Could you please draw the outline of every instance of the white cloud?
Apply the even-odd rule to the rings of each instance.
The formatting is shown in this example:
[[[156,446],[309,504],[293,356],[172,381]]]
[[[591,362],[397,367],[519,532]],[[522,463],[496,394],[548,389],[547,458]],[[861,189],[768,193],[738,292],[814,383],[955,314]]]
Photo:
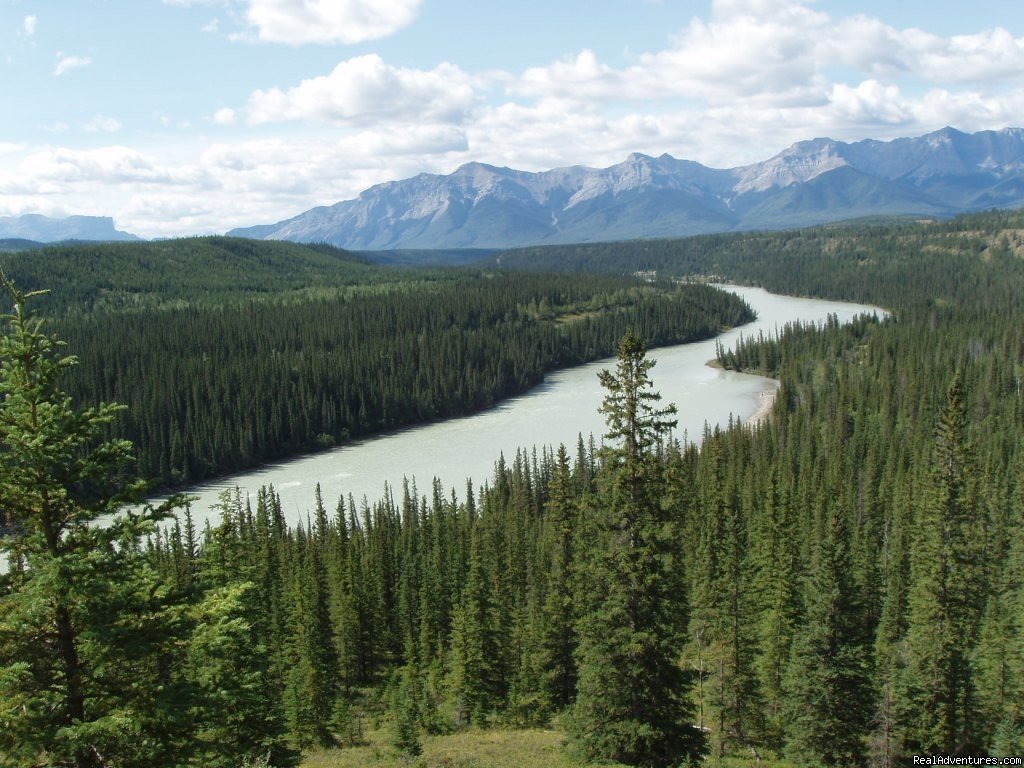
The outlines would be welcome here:
[[[343,61],[328,75],[305,80],[284,92],[278,88],[255,92],[248,98],[247,113],[250,124],[258,124],[294,120],[314,120],[345,124],[369,124],[382,120],[407,120],[415,122],[460,122],[476,99],[471,78],[456,66],[444,63],[429,71],[395,67],[387,64],[375,53]]]
[[[421,0],[247,0],[246,18],[256,29],[260,40],[271,42],[293,44],[340,42],[350,44],[386,37],[411,24],[417,14]]]
[[[530,68],[508,85],[511,93],[521,96],[632,101],[675,98],[694,99],[710,104],[726,104],[742,98],[793,106],[825,102],[834,88],[829,73],[837,68],[853,69],[866,79],[882,81],[914,78],[938,84],[977,84],[988,87],[1000,82],[1018,81],[1024,66],[1024,38],[1014,38],[1005,28],[945,38],[913,29],[899,30],[862,15],[837,19],[793,0],[715,0],[709,21],[696,18],[663,50],[639,55],[633,65],[618,69],[602,63],[589,51],[543,66]]]
[[[532,114],[544,114],[543,120],[575,124],[583,114],[608,117],[605,130],[627,130],[634,141],[644,141],[643,132],[633,134],[631,126],[652,126],[663,150],[679,154],[680,147],[700,150],[685,156],[723,166],[755,161],[781,149],[784,142],[821,134],[838,138],[889,137],[922,133],[950,123],[967,130],[1020,123],[1020,117],[1011,110],[1024,91],[1024,38],[1014,38],[1005,28],[946,38],[916,29],[897,29],[864,15],[834,17],[817,9],[810,0],[714,0],[709,16],[692,19],[663,49],[637,54],[627,66],[610,66],[590,50],[498,79],[512,100],[503,111],[525,120]],[[507,129],[499,123],[491,127],[501,135],[527,137],[557,129],[543,125]],[[589,151],[618,143],[599,134],[576,143]],[[560,103],[563,114],[541,108],[544,103]],[[969,102],[976,113],[963,108]]]
[[[38,20],[35,15],[28,15],[24,17],[23,24],[23,31],[26,36],[34,36],[36,29]]]
[[[210,34],[215,34],[219,31],[220,25],[219,19],[215,17],[211,19],[208,23],[201,28],[202,32]]]
[[[156,160],[130,148],[118,146],[112,146],[91,150],[75,150],[67,148],[50,148],[37,151],[25,156],[18,165],[18,170],[28,180],[66,184],[76,184],[92,182],[111,183],[167,181],[174,177],[171,173],[161,168]]]
[[[387,130],[365,130],[341,137],[306,139],[273,139],[213,144],[194,152],[168,147],[165,157],[116,146],[80,152],[63,146],[34,149],[20,145],[0,146],[0,201],[19,210],[51,211],[58,208],[77,213],[115,216],[119,227],[147,237],[217,232],[294,215],[316,204],[326,204],[353,197],[370,185],[424,171],[444,172],[465,161],[469,147],[466,133],[450,125],[400,126]]]
[[[233,109],[225,107],[220,109],[215,112],[212,119],[215,124],[224,126],[234,124],[236,121],[236,113]]]
[[[1006,29],[998,28],[974,35],[962,35],[944,39],[921,34],[913,36],[917,44],[914,48],[921,74],[931,81],[942,83],[979,83],[1003,80],[1019,81],[1021,74],[1024,70],[1024,37],[1014,38]]]
[[[710,13],[689,21],[661,46],[614,63],[588,48],[518,71],[471,72],[451,62],[421,69],[393,65],[375,54],[348,58],[323,75],[259,90],[193,124],[218,140],[200,139],[201,146],[157,144],[143,152],[122,146],[86,151],[51,147],[17,147],[0,152],[0,201],[19,209],[72,211],[116,216],[120,227],[148,236],[223,231],[232,227],[279,220],[312,207],[354,197],[372,184],[426,172],[446,174],[469,159],[530,170],[577,164],[606,167],[634,151],[657,155],[665,152],[721,168],[764,160],[795,141],[823,135],[842,140],[920,135],[948,124],[967,131],[1018,125],[1024,112],[1024,41],[999,28],[955,37],[895,28],[867,15],[832,16],[809,0],[715,0]],[[262,26],[249,17],[264,39],[296,43],[341,33],[317,29],[328,13],[354,13],[355,3],[303,3],[296,0],[213,0],[225,26],[238,21],[238,9],[267,10]],[[195,139],[178,118],[164,117],[167,135]],[[70,143],[75,132],[59,136]]]
[[[122,126],[121,122],[114,118],[100,115],[96,115],[83,125],[84,130],[88,132],[116,132],[120,130]]]
[[[57,53],[58,60],[54,67],[53,72],[54,76],[61,76],[76,69],[87,67],[92,63],[92,58],[74,55],[65,55],[62,53]]]
[[[904,100],[899,87],[895,85],[884,85],[874,80],[867,80],[854,87],[836,83],[830,97],[830,110],[836,122],[857,124],[872,123],[883,123],[897,125],[905,125],[913,121],[913,106]]]

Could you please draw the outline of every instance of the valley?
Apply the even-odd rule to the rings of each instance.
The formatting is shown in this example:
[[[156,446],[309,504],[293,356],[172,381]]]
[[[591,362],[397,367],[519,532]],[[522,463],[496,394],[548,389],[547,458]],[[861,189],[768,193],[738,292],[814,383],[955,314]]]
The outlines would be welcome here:
[[[609,358],[545,374],[543,382],[480,413],[357,440],[353,443],[188,488],[195,518],[216,520],[223,494],[238,492],[254,501],[261,487],[274,487],[289,524],[298,525],[315,505],[316,488],[326,500],[345,499],[351,507],[403,492],[405,483],[413,497],[477,488],[493,478],[498,459],[510,462],[519,454],[553,454],[559,445],[566,445],[572,458],[594,440],[599,447],[606,427],[598,410],[602,396],[597,373],[614,363]],[[777,381],[708,365],[719,347],[727,350],[743,339],[751,340],[792,323],[824,324],[831,317],[844,324],[861,315],[884,317],[884,311],[863,305],[771,295],[759,289],[724,286],[724,290],[739,296],[756,314],[756,318],[707,340],[651,349],[650,359],[658,362],[651,375],[664,401],[678,404],[680,411],[673,435],[678,440],[699,445],[706,430],[724,430],[732,423],[745,423],[763,411],[763,396],[776,393]]]
[[[0,0],[4,119],[0,121],[0,768],[908,768],[922,764],[1024,764],[1024,4],[762,0],[471,3],[436,0]]]
[[[9,256],[2,264],[9,275],[28,290],[44,286],[49,275],[65,274],[40,301],[50,308],[53,328],[75,349],[80,362],[67,386],[74,397],[85,402],[118,401],[127,405],[117,429],[137,446],[137,473],[161,486],[183,486],[237,470],[340,444],[385,431],[477,412],[538,385],[546,373],[608,356],[627,327],[641,328],[653,347],[695,341],[750,321],[754,315],[739,299],[703,285],[645,284],[628,277],[531,275],[490,270],[404,269],[373,265],[337,249],[217,238],[122,246],[71,246]],[[558,318],[582,313],[581,320],[563,325]]]
[[[1024,264],[1019,253],[1020,212],[990,212],[935,222],[874,222],[776,232],[508,250],[470,269],[385,267],[328,247],[202,239],[148,245],[90,245],[8,253],[4,272],[33,289],[54,290],[34,300],[81,361],[53,380],[75,392],[36,412],[62,412],[96,397],[122,399],[133,383],[187,393],[182,412],[202,419],[145,421],[136,405],[59,422],[92,426],[87,443],[32,442],[44,451],[3,450],[5,511],[16,510],[40,488],[24,482],[26,467],[62,461],[70,500],[53,560],[28,516],[9,517],[3,545],[38,568],[73,562],[83,580],[75,584],[87,606],[80,619],[105,632],[106,599],[93,603],[79,590],[108,588],[117,569],[132,640],[83,645],[90,665],[131,648],[125,673],[149,682],[104,694],[153,736],[141,754],[190,755],[227,766],[252,753],[253,743],[273,766],[345,764],[365,753],[381,754],[382,764],[454,743],[467,754],[486,754],[488,739],[507,739],[507,751],[550,750],[552,728],[571,748],[567,765],[607,759],[670,766],[680,755],[702,756],[705,765],[742,764],[753,749],[767,765],[894,764],[915,752],[1015,755],[1024,733]],[[502,460],[491,443],[472,445],[481,424],[519,404],[440,424],[440,444],[414,443],[409,456],[385,446],[357,473],[370,489],[358,499],[336,466],[300,479],[303,498],[289,493],[287,474],[265,486],[257,472],[246,493],[217,499],[217,520],[183,509],[180,497],[100,529],[84,523],[142,489],[128,483],[153,445],[173,482],[218,473],[205,451],[245,445],[227,429],[232,416],[254,434],[276,423],[303,426],[277,457],[350,438],[358,408],[338,422],[339,432],[311,423],[311,393],[339,391],[325,376],[354,358],[377,372],[360,390],[362,413],[395,414],[408,402],[412,421],[441,420],[440,397],[472,381],[470,373],[497,361],[495,400],[548,378],[536,398],[560,389],[611,435],[602,446],[583,440],[567,405],[496,431],[515,440]],[[725,382],[746,381],[749,414],[767,376],[780,383],[768,417],[752,428],[673,388],[672,349],[650,351],[629,328],[662,347],[699,337],[696,366],[710,388],[736,414]],[[375,493],[372,472],[388,460],[427,468],[454,446],[482,463],[471,487],[456,449],[454,480],[389,480],[390,494]],[[764,289],[738,288],[745,302],[687,277],[756,284],[790,295],[817,296],[813,314],[773,314]],[[611,612],[641,569],[658,595],[641,623],[620,623]],[[0,435],[8,446],[31,428],[17,410],[25,390],[9,362]],[[660,736],[646,742],[648,707],[633,700],[647,685],[661,686],[653,701],[673,703]],[[23,584],[45,587],[18,566],[4,577],[13,595],[6,609],[20,617],[38,603],[17,602]],[[668,423],[711,422],[698,441],[666,442]],[[139,463],[126,463],[126,444],[96,442],[121,434],[137,418]],[[658,671],[649,681],[622,649],[649,648]],[[153,711],[137,692],[161,685],[178,705]],[[167,448],[149,440],[164,426],[190,424]],[[0,735],[0,755],[34,743],[35,736]],[[35,695],[27,677],[4,683],[21,698]],[[27,636],[0,633],[0,648],[22,648]],[[833,301],[887,308],[883,319]],[[66,445],[99,451],[67,463]],[[365,393],[394,391],[374,412]],[[608,708],[635,706],[630,726]],[[607,358],[592,368],[554,372],[585,360]],[[35,338],[32,323],[4,339]],[[714,337],[728,326],[735,341],[715,345]],[[665,646],[644,645],[656,626]],[[930,686],[932,674],[949,674],[948,685]],[[203,279],[208,290],[194,293],[187,281]]]

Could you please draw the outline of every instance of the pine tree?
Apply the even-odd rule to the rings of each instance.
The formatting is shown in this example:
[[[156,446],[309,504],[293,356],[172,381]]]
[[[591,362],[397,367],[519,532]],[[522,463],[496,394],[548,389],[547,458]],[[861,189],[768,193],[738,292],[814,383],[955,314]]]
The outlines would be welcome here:
[[[754,589],[749,562],[745,516],[725,470],[723,435],[716,434],[704,442],[705,464],[710,471],[701,484],[702,493],[698,512],[699,536],[692,559],[691,618],[690,624],[692,665],[701,677],[698,698],[701,723],[707,715],[712,715],[714,742],[719,757],[736,747],[748,747],[763,730],[761,705],[754,665],[756,619],[752,597]]]
[[[324,579],[314,538],[305,542],[306,552],[300,553],[301,561],[292,577],[292,635],[288,656],[290,663],[285,680],[285,708],[292,740],[298,748],[332,745],[333,739],[328,728],[333,710],[337,669]]]
[[[760,651],[757,662],[760,687],[763,696],[766,737],[765,741],[772,746],[780,744],[784,720],[782,712],[783,680],[788,663],[793,636],[798,623],[800,606],[797,547],[792,528],[792,513],[777,474],[765,478],[763,521],[759,532],[755,579],[760,586],[763,609],[760,619]]]
[[[832,509],[824,536],[817,549],[805,590],[805,617],[793,640],[792,654],[785,681],[784,719],[787,751],[803,764],[810,766],[855,766],[863,764],[866,756],[866,738],[872,714],[871,670],[866,638],[850,577],[849,535],[840,513]]]
[[[415,676],[410,666],[406,665],[398,673],[398,684],[393,694],[391,705],[393,719],[393,734],[392,743],[404,756],[415,757],[422,753],[422,744],[420,738]]]
[[[451,648],[451,686],[456,699],[457,720],[462,724],[483,725],[489,713],[499,710],[504,700],[504,680],[501,673],[497,631],[494,618],[493,591],[490,584],[490,576],[485,569],[481,540],[481,524],[472,529],[468,571],[461,603],[454,612]]]
[[[550,549],[550,563],[542,612],[543,621],[540,633],[540,651],[541,683],[546,703],[552,710],[559,711],[568,706],[574,697],[577,673],[573,653],[576,643],[572,574],[574,551],[573,531],[576,521],[576,512],[572,497],[571,479],[568,456],[564,445],[560,445],[549,489],[549,497],[546,507],[547,541],[543,543]]]
[[[257,638],[247,618],[253,613],[255,591],[249,583],[237,583],[230,586],[210,591],[199,604],[192,609],[190,618],[197,624],[189,642],[187,661],[190,679],[202,692],[201,704],[193,709],[194,723],[190,737],[205,746],[195,765],[213,768],[235,768],[246,758],[266,757],[273,768],[296,765],[299,754],[288,746],[280,692],[269,672],[267,649]]]
[[[973,551],[980,538],[976,529],[971,456],[966,437],[965,389],[959,372],[949,389],[946,404],[936,428],[932,471],[917,522],[917,539],[913,554],[907,635],[907,656],[901,683],[902,722],[907,748],[918,753],[958,754],[973,746],[976,705],[970,656],[980,621],[981,558]]]
[[[113,761],[125,766],[165,762],[177,747],[183,746],[184,718],[189,702],[187,687],[175,669],[160,668],[153,660],[172,651],[180,633],[171,617],[169,592],[146,563],[139,543],[178,502],[111,517],[140,496],[143,484],[120,479],[132,456],[127,441],[101,439],[120,408],[111,404],[77,411],[61,386],[64,373],[76,363],[73,357],[57,357],[61,342],[43,333],[42,324],[25,305],[34,294],[22,294],[4,276],[0,278],[14,304],[13,314],[5,316],[10,329],[0,340],[0,506],[8,515],[8,528],[0,536],[0,556],[11,568],[0,577],[0,751],[12,765],[56,764],[89,768]]]
[[[636,765],[668,766],[700,754],[703,738],[692,724],[691,681],[679,663],[686,618],[677,523],[662,507],[663,480],[657,449],[673,422],[674,407],[657,408],[660,395],[651,391],[648,374],[654,363],[648,360],[643,342],[630,331],[621,341],[616,372],[603,371],[599,377],[607,393],[601,409],[607,417],[609,443],[602,453],[600,492],[593,510],[594,546],[583,566],[582,583],[586,584],[579,625],[577,697],[569,724],[570,743],[589,759],[609,759]]]
[[[1000,756],[1018,755],[1024,747],[1024,537],[1020,533],[1024,526],[1024,462],[1019,458],[1014,467],[1015,489],[1004,518],[998,522],[998,538],[1004,541],[993,553],[998,564],[986,605],[978,645],[975,650],[974,666],[976,673],[979,706],[983,724],[982,732],[992,734],[987,747],[988,754]]]

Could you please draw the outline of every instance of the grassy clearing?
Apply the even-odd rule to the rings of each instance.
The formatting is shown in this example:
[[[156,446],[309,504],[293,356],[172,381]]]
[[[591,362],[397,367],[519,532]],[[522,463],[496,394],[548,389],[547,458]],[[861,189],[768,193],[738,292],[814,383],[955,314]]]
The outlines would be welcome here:
[[[369,732],[364,746],[319,751],[306,755],[301,768],[587,768],[591,766],[605,768],[625,768],[619,763],[585,763],[569,754],[563,747],[563,733],[550,730],[509,730],[495,729],[465,732],[452,735],[422,737],[423,754],[415,758],[401,755],[389,743],[389,730],[383,729]],[[727,757],[720,759],[710,759],[701,764],[707,768],[794,768],[792,763],[767,759],[757,761],[752,757]]]
[[[302,768],[430,768],[526,768],[532,766],[547,768],[583,768],[590,765],[572,757],[563,747],[563,734],[548,730],[511,730],[491,729],[483,731],[471,731],[451,735],[422,737],[423,754],[415,758],[400,755],[388,742],[389,734],[388,730],[374,731],[367,734],[367,745],[342,749],[326,750],[308,754],[303,761]],[[615,768],[619,763],[601,763],[602,768]]]

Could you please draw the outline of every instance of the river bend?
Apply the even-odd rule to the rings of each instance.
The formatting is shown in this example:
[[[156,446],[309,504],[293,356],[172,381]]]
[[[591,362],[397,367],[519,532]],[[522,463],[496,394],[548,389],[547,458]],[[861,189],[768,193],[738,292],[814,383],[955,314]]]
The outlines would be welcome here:
[[[527,393],[472,416],[418,426],[352,443],[329,451],[263,467],[188,489],[198,499],[191,505],[196,519],[217,516],[209,511],[224,490],[236,487],[253,498],[260,486],[272,484],[280,496],[285,514],[292,523],[303,520],[313,507],[315,485],[320,482],[325,503],[331,511],[340,495],[372,501],[382,498],[386,485],[399,495],[404,478],[415,481],[420,494],[430,494],[434,477],[442,482],[447,495],[453,487],[462,499],[468,477],[477,488],[490,478],[500,453],[510,461],[518,449],[564,444],[574,454],[579,434],[599,440],[605,426],[598,408],[604,395],[596,373],[615,364],[614,358],[548,374],[544,382]],[[845,323],[861,313],[885,314],[877,308],[848,303],[776,295],[759,288],[723,286],[744,298],[758,314],[758,320],[706,341],[652,350],[647,355],[657,361],[650,376],[664,403],[675,403],[678,409],[677,439],[699,440],[706,426],[726,426],[730,418],[746,422],[779,385],[771,379],[716,369],[706,364],[715,357],[716,341],[729,348],[738,338],[769,334],[793,321],[822,323],[832,314]]]

